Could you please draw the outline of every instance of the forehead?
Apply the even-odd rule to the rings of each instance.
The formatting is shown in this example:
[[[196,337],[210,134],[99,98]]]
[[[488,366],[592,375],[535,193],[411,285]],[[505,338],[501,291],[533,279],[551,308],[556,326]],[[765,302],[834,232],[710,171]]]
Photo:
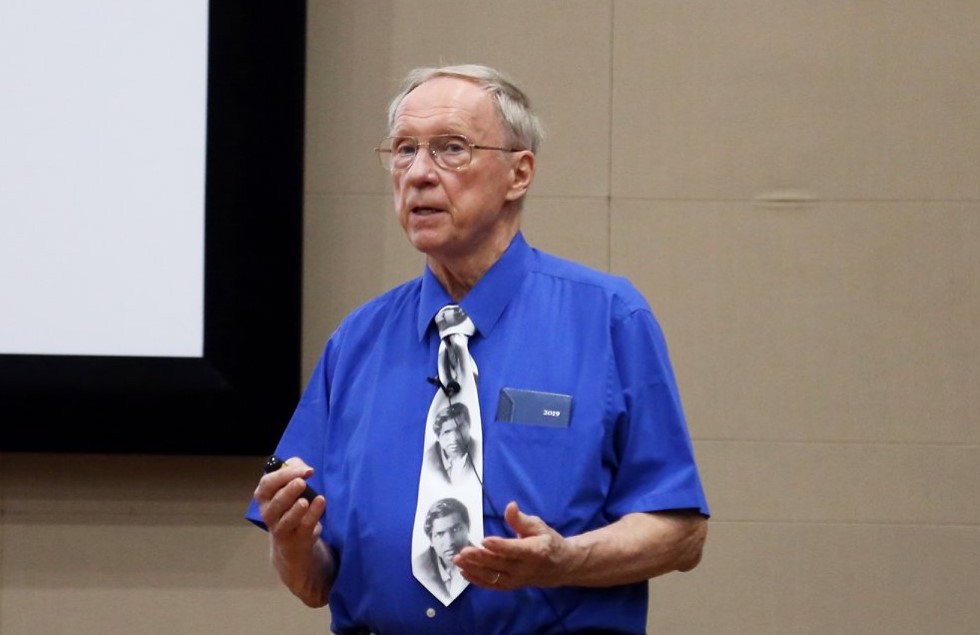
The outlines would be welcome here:
[[[477,135],[495,130],[499,124],[491,97],[485,90],[474,82],[452,77],[437,77],[422,84],[406,95],[395,112],[393,132],[420,136],[450,132],[472,135]]]
[[[440,423],[442,424],[440,429],[442,433],[450,432],[456,430],[458,426],[457,420],[453,417],[448,417]]]
[[[440,413],[438,421],[441,425],[441,429],[443,432],[455,429],[459,426],[468,424],[468,417],[467,413],[463,411],[452,413]]]
[[[433,530],[452,527],[456,525],[463,524],[462,519],[459,513],[454,512],[449,515],[437,518],[433,520]]]

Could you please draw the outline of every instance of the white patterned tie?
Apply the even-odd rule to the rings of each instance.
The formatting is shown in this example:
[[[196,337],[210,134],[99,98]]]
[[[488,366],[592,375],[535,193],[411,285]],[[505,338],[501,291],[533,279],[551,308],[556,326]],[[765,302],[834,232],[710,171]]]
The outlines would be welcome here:
[[[438,386],[427,416],[418,499],[412,543],[413,574],[429,591],[447,606],[469,585],[452,564],[452,557],[468,544],[481,544],[483,537],[482,493],[482,429],[477,390],[477,368],[468,350],[468,339],[476,331],[473,324],[459,305],[447,305],[435,317],[441,341],[438,356],[438,380],[430,380]]]

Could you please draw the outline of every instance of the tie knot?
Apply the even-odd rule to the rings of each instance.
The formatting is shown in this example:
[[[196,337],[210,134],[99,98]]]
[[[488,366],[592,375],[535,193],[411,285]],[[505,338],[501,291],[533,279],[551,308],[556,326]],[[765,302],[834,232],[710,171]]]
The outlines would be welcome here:
[[[454,334],[461,334],[467,336],[471,336],[475,331],[475,327],[472,321],[466,314],[464,310],[458,305],[453,304],[443,307],[437,314],[435,318],[436,325],[439,331],[439,335],[441,339]]]

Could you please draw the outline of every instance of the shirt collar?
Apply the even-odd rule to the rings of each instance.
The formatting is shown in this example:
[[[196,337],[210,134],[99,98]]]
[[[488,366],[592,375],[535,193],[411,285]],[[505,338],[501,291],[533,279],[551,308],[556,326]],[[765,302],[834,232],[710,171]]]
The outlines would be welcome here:
[[[438,554],[434,553],[434,556],[439,573],[442,580],[448,591],[452,582],[452,575],[454,572],[455,567],[451,569],[445,565]]]
[[[473,322],[479,334],[486,338],[491,333],[511,298],[516,294],[524,279],[531,270],[532,250],[519,231],[504,253],[459,303]],[[453,301],[427,265],[423,274],[417,326],[420,342],[424,337],[438,310]]]

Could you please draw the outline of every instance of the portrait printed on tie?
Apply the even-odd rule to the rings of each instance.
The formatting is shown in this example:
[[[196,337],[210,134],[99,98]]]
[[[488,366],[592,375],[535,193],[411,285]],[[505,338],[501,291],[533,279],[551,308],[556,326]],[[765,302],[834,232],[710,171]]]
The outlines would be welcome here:
[[[455,498],[449,497],[436,501],[427,511],[423,530],[429,542],[424,550],[415,555],[414,569],[420,574],[420,582],[444,602],[448,602],[462,591],[466,585],[452,559],[465,547],[474,545],[470,539],[470,515],[465,505]]]
[[[445,332],[452,327],[457,326],[463,322],[466,318],[465,312],[458,306],[451,306],[439,312],[435,319],[437,329],[441,332]]]
[[[446,354],[440,357],[439,362],[441,369],[441,374],[445,376],[445,380],[446,385],[459,380],[461,375],[465,372],[472,372],[467,370],[466,356],[462,354],[459,344],[449,339],[445,343]]]
[[[412,540],[412,569],[418,581],[443,603],[448,606],[469,584],[462,576],[453,559],[464,547],[473,546],[471,517],[480,518],[481,510],[475,510],[453,496],[446,496],[427,504],[423,522],[415,530]]]
[[[465,404],[456,402],[437,413],[432,425],[435,440],[427,446],[422,468],[441,476],[449,483],[455,482],[463,478],[474,478],[476,474],[474,464],[479,452],[479,444],[471,435],[471,421],[469,411]]]

